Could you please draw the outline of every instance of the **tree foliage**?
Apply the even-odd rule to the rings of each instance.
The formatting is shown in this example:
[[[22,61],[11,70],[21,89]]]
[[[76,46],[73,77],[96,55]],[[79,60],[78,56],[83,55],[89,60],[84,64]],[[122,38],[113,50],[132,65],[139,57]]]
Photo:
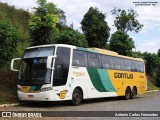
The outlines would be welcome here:
[[[10,22],[2,21],[0,21],[0,68],[8,61],[12,58],[14,51],[15,53],[17,42],[18,42],[19,34],[19,33],[15,27],[14,28]]]
[[[160,57],[160,50],[159,48],[157,53],[158,57]]]
[[[132,9],[128,9],[127,13],[125,10],[119,9],[114,8],[111,12],[112,12],[113,16],[114,14],[115,16],[114,24],[118,31],[126,32],[127,33],[129,31],[134,31],[138,33],[141,29],[142,29],[143,25],[139,23],[139,21],[135,18],[138,16],[137,12]]]
[[[132,38],[130,38],[128,34],[120,31],[116,31],[118,32],[113,33],[109,42],[110,48],[110,50],[112,50],[119,53],[119,54],[124,55],[131,56],[132,50],[135,46],[134,47],[134,42]]]
[[[106,15],[102,13],[97,9],[99,8],[96,8],[90,7],[88,11],[84,16],[84,17],[81,22],[82,28],[83,31],[86,36],[86,39],[88,42],[89,47],[94,47],[103,48],[105,47],[109,37],[110,33],[109,34],[110,29],[105,20]]]
[[[35,45],[50,44],[53,40],[54,36],[53,38],[53,33],[59,30],[56,27],[56,25],[59,19],[58,14],[56,14],[57,12],[55,5],[52,3],[47,3],[46,0],[39,0],[37,2],[38,4],[38,8],[34,8],[36,9],[35,15],[32,16],[29,22],[31,38],[31,45]]]
[[[153,72],[156,72],[156,70],[160,64],[160,59],[155,53],[151,53],[145,52],[143,54],[143,58],[145,59],[146,63],[146,73],[150,75],[152,75]]]
[[[62,31],[60,35],[57,39],[57,43],[62,44],[66,44],[73,45],[81,47],[88,47],[88,44],[85,38],[85,35],[82,34],[76,31],[70,30],[64,30],[66,31]]]

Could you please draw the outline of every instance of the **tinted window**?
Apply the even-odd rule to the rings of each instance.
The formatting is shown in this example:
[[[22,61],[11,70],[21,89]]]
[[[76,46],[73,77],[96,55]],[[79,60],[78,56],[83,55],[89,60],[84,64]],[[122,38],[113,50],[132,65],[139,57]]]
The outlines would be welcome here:
[[[99,55],[94,53],[88,53],[88,67],[96,68],[100,68],[100,62]]]
[[[121,58],[115,57],[113,58],[114,64],[114,69],[119,70],[123,70],[123,59]]]
[[[138,71],[140,72],[144,72],[144,63],[142,62],[138,62]]]
[[[25,51],[24,58],[28,58],[39,57],[46,57],[50,55],[53,55],[54,53],[54,47],[41,47],[43,48],[38,48],[28,49]]]
[[[53,82],[53,86],[58,86],[65,85],[67,81],[69,68],[70,58],[70,50],[69,48],[59,47],[57,49],[57,53],[56,53],[57,55],[55,63],[55,67],[54,74],[53,78],[54,78]]]
[[[110,56],[106,56],[102,55],[101,57],[102,61],[102,68],[105,69],[113,69],[113,64],[112,57]]]
[[[124,70],[129,71],[131,71],[132,60],[124,59],[123,62],[123,66]]]
[[[72,65],[75,66],[87,67],[87,53],[83,51],[74,50],[73,52],[73,56]]]
[[[132,63],[131,70],[135,72],[139,71],[138,70],[138,64],[137,63],[139,62],[135,61],[132,61]]]

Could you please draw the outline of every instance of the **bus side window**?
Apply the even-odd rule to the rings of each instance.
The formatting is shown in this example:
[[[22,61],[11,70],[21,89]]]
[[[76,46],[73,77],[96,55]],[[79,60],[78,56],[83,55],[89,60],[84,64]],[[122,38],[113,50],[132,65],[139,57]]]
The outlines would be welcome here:
[[[79,60],[73,60],[72,64],[75,66],[80,66],[80,64]]]
[[[113,58],[114,64],[114,69],[119,70],[124,70],[123,67],[123,59],[121,58],[115,57]]]
[[[102,63],[102,69],[113,69],[113,61],[111,56],[109,56],[101,55]]]
[[[89,51],[88,56],[88,67],[95,68],[101,68],[99,56],[98,55],[100,54],[90,53]]]
[[[75,50],[74,48],[73,53],[72,66],[86,67],[87,67],[87,52],[78,50]]]
[[[142,62],[138,62],[138,71],[140,72],[144,72],[144,63]]]
[[[132,71],[131,70],[132,61],[128,59],[124,59],[123,62],[124,70],[128,71]]]
[[[136,61],[132,61],[131,71],[136,72],[138,72],[138,62]]]

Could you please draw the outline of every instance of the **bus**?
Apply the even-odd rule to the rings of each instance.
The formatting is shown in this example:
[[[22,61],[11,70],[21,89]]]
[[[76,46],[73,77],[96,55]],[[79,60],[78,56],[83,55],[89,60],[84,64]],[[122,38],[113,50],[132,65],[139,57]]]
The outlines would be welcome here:
[[[17,86],[18,96],[19,100],[26,101],[61,101],[68,100],[74,105],[79,105],[83,99],[98,98],[109,97],[122,96],[126,99],[131,99],[135,98],[139,94],[144,94],[146,91],[146,80],[145,67],[144,60],[140,58],[135,58],[119,55],[118,53],[110,51],[97,48],[84,48],[70,45],[60,44],[52,44],[50,45],[44,45],[29,47],[25,50],[22,58],[18,58],[12,59],[11,64],[11,71],[18,71],[18,82]],[[17,60],[21,60],[20,61],[18,69],[15,69],[15,64]]]

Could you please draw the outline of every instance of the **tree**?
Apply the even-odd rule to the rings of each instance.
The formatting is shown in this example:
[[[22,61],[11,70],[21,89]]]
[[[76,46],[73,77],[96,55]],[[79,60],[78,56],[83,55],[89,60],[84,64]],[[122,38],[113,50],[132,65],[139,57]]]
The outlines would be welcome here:
[[[35,15],[32,16],[29,22],[30,29],[31,41],[31,45],[36,45],[49,44],[54,41],[54,36],[53,38],[54,33],[55,33],[59,30],[56,27],[56,25],[59,19],[57,12],[57,10],[54,4],[52,3],[47,3],[46,0],[39,0],[37,1],[38,5],[38,8],[34,8],[36,9]]]
[[[66,19],[65,12],[62,10],[58,8],[57,11],[59,16],[59,20],[58,24],[62,26],[65,26],[66,24]]]
[[[126,32],[127,33],[129,31],[134,31],[138,33],[141,29],[142,29],[143,25],[139,23],[139,21],[135,18],[138,16],[137,12],[132,9],[128,9],[128,13],[124,10],[118,9],[118,10],[115,8],[111,11],[114,16],[115,14],[115,17],[114,24],[118,31]]]
[[[60,35],[57,39],[57,43],[62,44],[66,44],[73,45],[81,47],[88,47],[88,44],[85,38],[85,35],[82,34],[76,31],[70,30],[64,30],[66,31],[62,31]]]
[[[131,56],[132,50],[132,48],[136,47],[134,46],[134,42],[132,38],[130,38],[128,34],[120,31],[116,31],[118,32],[113,33],[109,42],[110,48],[110,50],[112,50],[119,53],[119,54],[124,55]]]
[[[156,84],[159,88],[160,86],[160,66],[159,64],[156,74]]]
[[[4,21],[0,21],[0,68],[13,57],[13,53],[15,52],[17,43],[18,42],[19,34],[18,30],[12,26],[13,25],[9,22]]]
[[[160,57],[160,50],[159,48],[157,53],[158,57]]]
[[[143,57],[146,61],[146,73],[150,75],[151,75],[156,72],[156,70],[160,64],[160,59],[155,53],[151,53],[145,52],[143,53]]]
[[[82,28],[83,31],[86,36],[86,39],[88,42],[89,47],[94,47],[103,48],[105,47],[109,37],[110,33],[109,34],[110,29],[105,20],[106,15],[102,13],[97,9],[99,8],[96,8],[90,7],[88,11],[84,16],[84,17],[81,22]]]

